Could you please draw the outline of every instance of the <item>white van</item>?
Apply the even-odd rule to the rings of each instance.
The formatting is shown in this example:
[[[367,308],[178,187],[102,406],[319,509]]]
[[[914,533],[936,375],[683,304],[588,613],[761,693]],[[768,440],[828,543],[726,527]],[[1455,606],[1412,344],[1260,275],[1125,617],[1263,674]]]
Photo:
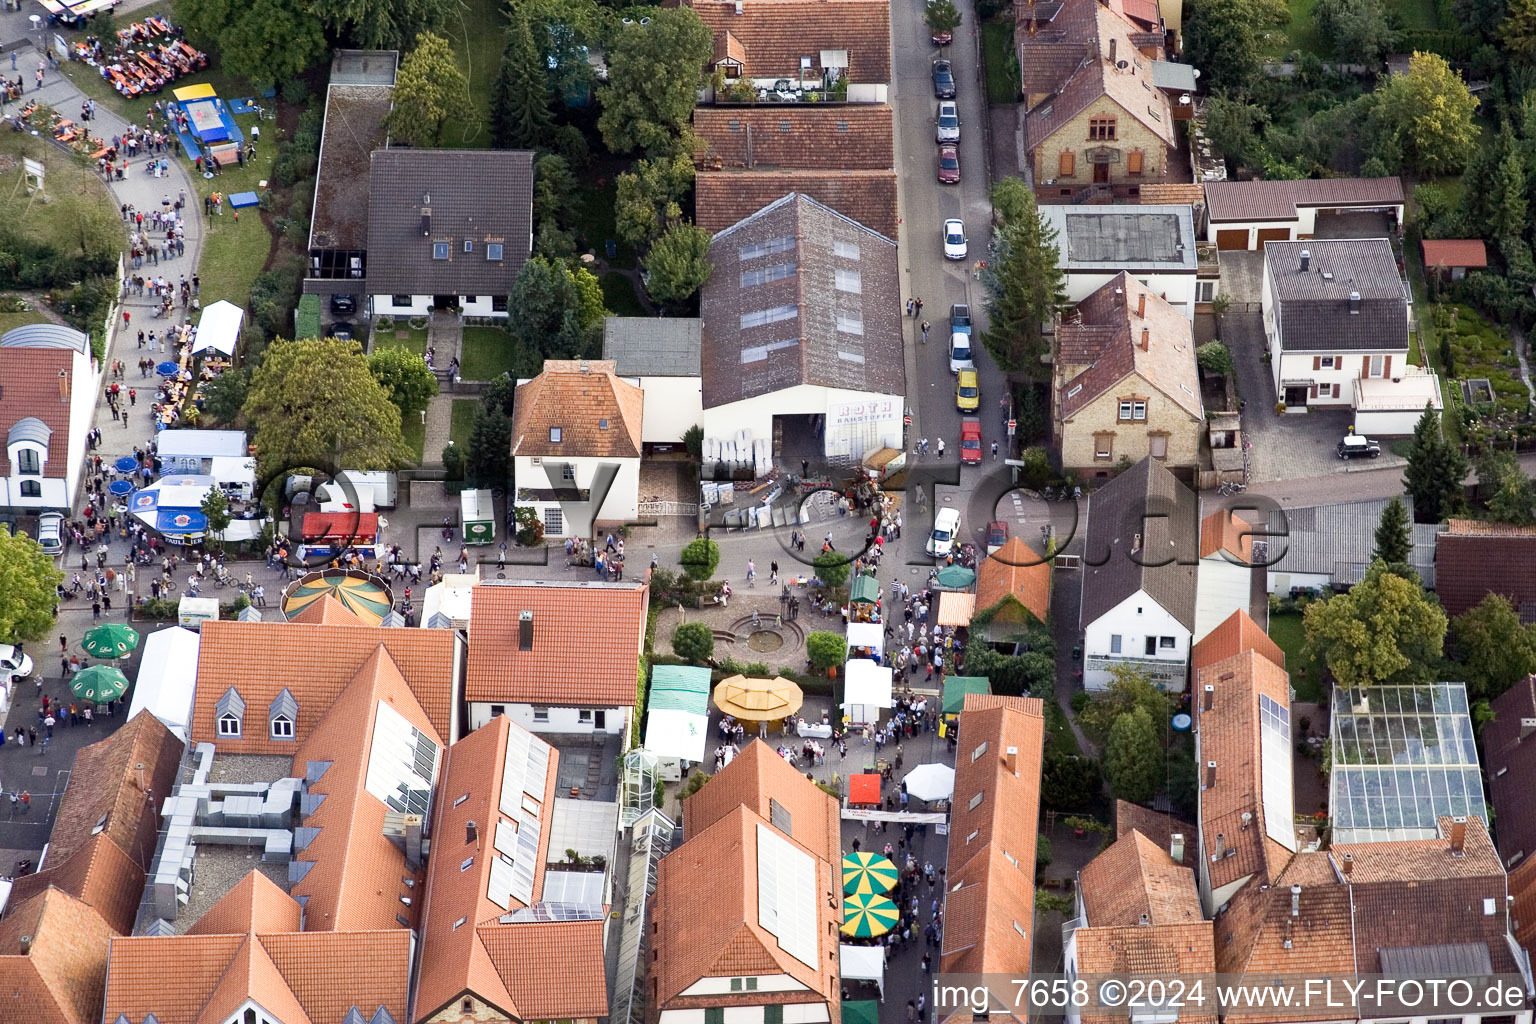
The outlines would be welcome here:
[[[937,557],[944,557],[951,553],[957,543],[960,520],[959,510],[946,506],[936,513],[934,527],[927,541],[926,548],[928,554]]]

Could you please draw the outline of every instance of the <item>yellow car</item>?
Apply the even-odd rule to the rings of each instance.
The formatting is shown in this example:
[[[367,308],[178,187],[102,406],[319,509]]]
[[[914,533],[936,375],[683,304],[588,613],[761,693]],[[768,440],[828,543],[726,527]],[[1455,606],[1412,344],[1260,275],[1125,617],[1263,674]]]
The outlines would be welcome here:
[[[973,369],[964,369],[959,371],[958,376],[956,395],[956,405],[958,410],[962,412],[975,412],[979,407],[979,384],[977,372]]]

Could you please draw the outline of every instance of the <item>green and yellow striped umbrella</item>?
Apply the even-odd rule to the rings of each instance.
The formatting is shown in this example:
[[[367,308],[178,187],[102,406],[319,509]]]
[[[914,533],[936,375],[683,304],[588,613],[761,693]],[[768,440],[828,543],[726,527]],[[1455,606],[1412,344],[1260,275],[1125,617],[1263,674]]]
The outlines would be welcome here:
[[[379,577],[360,570],[329,569],[309,573],[291,586],[285,593],[282,609],[286,618],[293,619],[308,607],[329,597],[356,616],[365,626],[378,626],[391,610],[393,599],[387,583]]]
[[[841,928],[841,933],[858,938],[875,937],[886,933],[898,923],[900,915],[895,903],[888,896],[872,894],[855,894],[844,897],[845,921]]]
[[[842,858],[843,887],[845,893],[862,895],[888,892],[895,887],[899,879],[898,869],[889,858],[876,853],[860,851]]]

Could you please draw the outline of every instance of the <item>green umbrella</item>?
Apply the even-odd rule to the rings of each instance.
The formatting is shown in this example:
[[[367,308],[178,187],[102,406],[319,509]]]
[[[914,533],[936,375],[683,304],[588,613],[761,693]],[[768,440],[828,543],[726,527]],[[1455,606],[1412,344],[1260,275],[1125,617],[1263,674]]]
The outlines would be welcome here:
[[[977,578],[974,571],[966,567],[958,565],[949,565],[938,571],[936,579],[939,585],[948,589],[959,590],[970,586]]]
[[[899,880],[899,871],[889,858],[871,852],[861,851],[842,858],[843,885],[845,894],[869,894],[884,893],[894,888]]]
[[[89,630],[83,638],[82,647],[90,655],[100,658],[120,658],[128,656],[137,648],[140,638],[138,632],[125,624],[117,623],[108,623]]]
[[[854,937],[875,937],[885,933],[899,922],[899,912],[893,901],[887,896],[871,894],[856,894],[844,897],[845,922],[841,928],[841,933]]]
[[[120,698],[125,692],[129,684],[125,675],[115,667],[104,665],[93,665],[75,674],[71,681],[71,690],[76,697],[95,703],[103,703]]]

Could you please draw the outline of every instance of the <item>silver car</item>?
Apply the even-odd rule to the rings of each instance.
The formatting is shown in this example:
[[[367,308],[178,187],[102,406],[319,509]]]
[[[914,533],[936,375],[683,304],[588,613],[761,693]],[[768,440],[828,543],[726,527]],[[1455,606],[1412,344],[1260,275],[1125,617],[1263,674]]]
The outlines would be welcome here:
[[[39,515],[38,535],[37,539],[40,546],[45,553],[51,556],[59,556],[62,552],[62,529],[63,517],[60,513],[46,512]]]
[[[958,115],[957,104],[953,101],[942,101],[938,103],[936,119],[936,143],[957,143],[961,140],[960,122]]]

